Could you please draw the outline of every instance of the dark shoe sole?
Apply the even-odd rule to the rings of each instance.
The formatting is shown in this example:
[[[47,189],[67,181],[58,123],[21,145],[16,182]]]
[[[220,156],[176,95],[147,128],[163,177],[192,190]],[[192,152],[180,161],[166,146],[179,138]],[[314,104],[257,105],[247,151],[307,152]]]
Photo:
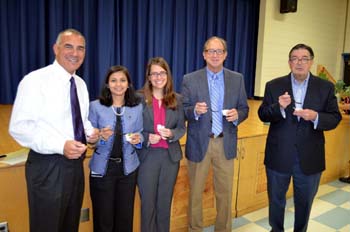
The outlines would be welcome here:
[[[341,177],[340,176],[339,181],[346,183],[349,183],[350,185],[350,176],[348,177]]]

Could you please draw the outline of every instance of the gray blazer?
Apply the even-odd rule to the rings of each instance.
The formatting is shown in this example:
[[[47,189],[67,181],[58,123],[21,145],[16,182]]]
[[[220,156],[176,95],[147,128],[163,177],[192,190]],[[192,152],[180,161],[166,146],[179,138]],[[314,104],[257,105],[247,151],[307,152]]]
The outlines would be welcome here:
[[[180,145],[179,140],[185,133],[185,124],[183,108],[181,98],[177,95],[178,106],[176,110],[166,109],[166,123],[165,127],[171,129],[174,137],[170,140],[167,141],[169,146],[168,151],[170,157],[173,162],[179,162],[182,158],[182,151]],[[153,109],[145,103],[143,99],[143,132],[142,132],[144,139],[143,146],[141,150],[137,151],[139,155],[139,158],[141,162],[145,159],[149,150],[148,139],[150,133],[155,133],[153,125],[154,121]]]
[[[194,111],[194,107],[197,102],[205,102],[210,106],[210,99],[206,67],[184,76],[182,84],[183,105],[184,105],[185,116],[188,122],[187,127],[187,137],[185,154],[188,159],[193,162],[198,162],[202,161],[206,153],[208,147],[212,125],[212,116],[210,111],[200,116],[198,120],[195,119]],[[239,124],[247,118],[249,110],[244,84],[244,80],[242,74],[224,68],[224,109],[236,108],[239,114],[237,126],[231,122],[223,119],[224,149],[226,158],[229,159],[236,157],[237,143],[237,127]]]

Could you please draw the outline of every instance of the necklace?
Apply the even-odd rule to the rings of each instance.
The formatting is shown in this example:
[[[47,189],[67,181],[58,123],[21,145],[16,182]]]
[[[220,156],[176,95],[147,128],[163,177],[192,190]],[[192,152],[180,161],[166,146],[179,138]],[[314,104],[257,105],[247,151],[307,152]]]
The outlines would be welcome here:
[[[118,116],[122,116],[123,115],[125,111],[125,107],[121,107],[121,112],[119,113],[114,109],[113,105],[111,106],[113,113],[114,111],[114,114]]]

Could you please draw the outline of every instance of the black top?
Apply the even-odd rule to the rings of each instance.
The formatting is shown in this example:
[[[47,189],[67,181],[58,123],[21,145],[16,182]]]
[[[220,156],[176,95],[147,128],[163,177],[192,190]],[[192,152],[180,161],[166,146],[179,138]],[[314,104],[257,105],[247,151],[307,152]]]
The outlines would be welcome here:
[[[122,153],[123,153],[122,149],[123,137],[123,132],[122,128],[121,115],[116,115],[116,123],[114,131],[114,141],[110,157],[113,158],[122,158]],[[119,106],[117,109],[117,113],[120,114],[121,109]]]

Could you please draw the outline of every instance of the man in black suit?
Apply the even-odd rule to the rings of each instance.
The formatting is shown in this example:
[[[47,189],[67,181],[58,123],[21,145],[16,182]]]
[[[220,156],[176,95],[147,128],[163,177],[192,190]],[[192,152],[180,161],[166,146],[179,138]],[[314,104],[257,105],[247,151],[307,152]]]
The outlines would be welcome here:
[[[269,122],[270,126],[266,145],[264,162],[266,167],[269,203],[269,222],[273,232],[284,231],[284,213],[286,201],[286,194],[292,176],[293,180],[295,214],[294,231],[302,232],[307,230],[308,222],[313,200],[317,192],[322,171],[325,170],[325,140],[323,131],[334,129],[340,121],[341,117],[334,92],[334,87],[332,83],[316,77],[309,72],[313,62],[314,54],[312,48],[304,44],[296,44],[289,53],[289,65],[292,73],[270,81],[266,84],[264,98],[258,111],[259,117],[263,122]]]

